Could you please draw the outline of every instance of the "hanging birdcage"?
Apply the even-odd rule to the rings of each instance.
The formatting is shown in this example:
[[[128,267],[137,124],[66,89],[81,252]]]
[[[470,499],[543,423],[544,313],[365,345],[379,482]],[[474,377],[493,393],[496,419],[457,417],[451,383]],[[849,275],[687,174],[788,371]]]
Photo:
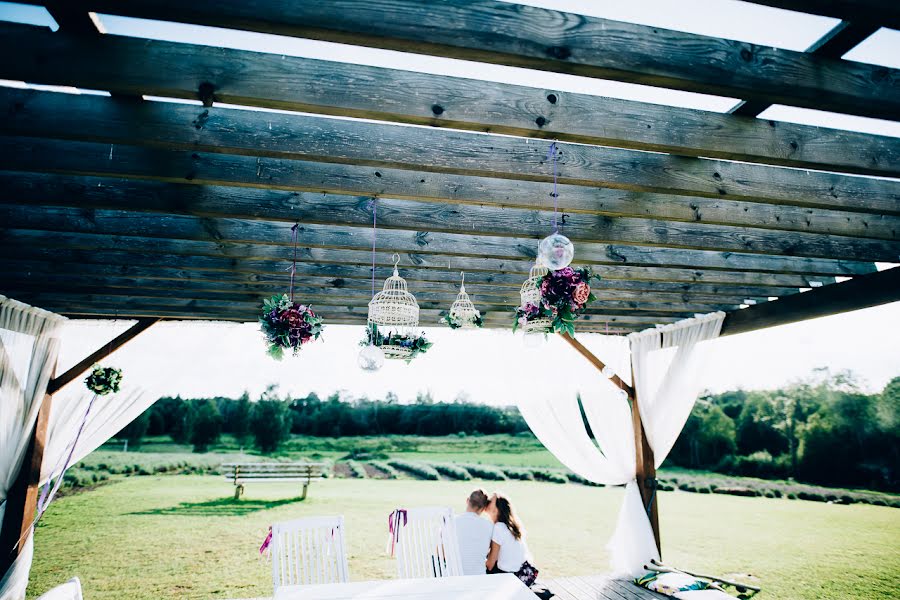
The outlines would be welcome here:
[[[529,306],[536,307],[540,307],[542,302],[541,293],[541,282],[549,270],[538,262],[530,269],[529,277],[522,285],[520,291],[520,308],[525,309]],[[537,315],[527,317],[521,327],[526,334],[543,333],[547,333],[551,331],[552,325],[552,320],[548,318]]]
[[[453,329],[473,329],[482,327],[482,318],[480,312],[475,307],[468,294],[465,289],[464,282],[464,273],[461,273],[462,280],[458,295],[455,300],[451,305],[449,312],[446,316],[442,317],[441,321],[447,324]]]
[[[395,258],[393,275],[385,280],[383,290],[375,295],[369,303],[368,318],[368,327],[374,325],[386,342],[380,345],[387,359],[409,359],[414,351],[409,347],[388,341],[397,338],[415,338],[417,334],[416,329],[419,323],[419,306],[414,296],[408,291],[405,279],[400,277],[397,267],[399,260],[399,256],[394,254]]]

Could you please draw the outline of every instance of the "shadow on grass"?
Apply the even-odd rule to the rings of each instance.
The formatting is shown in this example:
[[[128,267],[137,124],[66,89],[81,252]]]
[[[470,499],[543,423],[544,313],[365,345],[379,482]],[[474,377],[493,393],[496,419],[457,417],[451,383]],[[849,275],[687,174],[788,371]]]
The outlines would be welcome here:
[[[223,498],[204,502],[183,502],[176,506],[136,512],[127,513],[133,515],[170,515],[223,517],[232,516],[241,516],[262,510],[266,510],[289,504],[303,502],[298,498],[292,498],[276,500],[263,500]]]

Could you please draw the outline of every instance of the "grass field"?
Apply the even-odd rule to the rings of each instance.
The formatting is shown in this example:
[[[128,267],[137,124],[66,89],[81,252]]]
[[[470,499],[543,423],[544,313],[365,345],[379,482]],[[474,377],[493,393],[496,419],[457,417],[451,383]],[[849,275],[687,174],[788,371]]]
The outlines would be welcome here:
[[[218,477],[198,474],[130,477],[57,500],[38,527],[30,598],[75,574],[82,578],[86,599],[105,600],[238,598],[271,594],[270,564],[256,552],[270,522],[310,515],[343,514],[347,521],[352,579],[393,577],[393,561],[385,555],[386,517],[395,506],[447,504],[459,507],[474,482],[354,480],[329,480],[314,484],[306,502],[294,501],[290,484],[249,485],[242,501],[232,501],[232,485]],[[891,508],[660,491],[659,501],[664,557],[671,564],[757,582],[765,589],[760,599],[874,600],[898,597],[900,590],[895,582],[900,570],[900,511]],[[544,578],[606,571],[609,559],[603,547],[613,528],[622,495],[621,489],[508,481],[501,486],[515,501],[528,531],[529,543]]]

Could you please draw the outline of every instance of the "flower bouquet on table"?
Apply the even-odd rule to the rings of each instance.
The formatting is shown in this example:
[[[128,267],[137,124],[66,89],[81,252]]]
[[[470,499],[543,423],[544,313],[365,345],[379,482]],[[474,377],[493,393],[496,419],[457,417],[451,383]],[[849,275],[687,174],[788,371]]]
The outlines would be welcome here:
[[[89,390],[98,395],[106,395],[112,393],[117,393],[120,389],[120,385],[123,377],[121,369],[110,367],[102,367],[95,363],[90,374],[85,380],[85,384]]]
[[[596,299],[590,288],[590,280],[595,278],[599,280],[599,276],[593,274],[589,267],[576,268],[566,267],[559,270],[547,272],[539,282],[540,300],[538,304],[528,302],[516,309],[513,332],[522,326],[527,331],[534,331],[538,326],[546,332],[568,333],[573,336],[575,331],[574,324],[576,319],[587,305]]]
[[[376,324],[371,323],[367,326],[365,338],[360,342],[360,346],[367,346],[371,345],[381,348],[386,359],[403,359],[408,363],[414,358],[425,352],[434,344],[427,340],[424,334],[418,335],[414,333],[404,333],[389,331],[386,335],[381,332]]]
[[[302,345],[321,336],[323,320],[309,306],[293,302],[287,294],[273,296],[264,301],[259,321],[268,347],[268,354],[278,361],[284,357],[284,350],[288,348],[293,350],[293,354],[297,355]]]

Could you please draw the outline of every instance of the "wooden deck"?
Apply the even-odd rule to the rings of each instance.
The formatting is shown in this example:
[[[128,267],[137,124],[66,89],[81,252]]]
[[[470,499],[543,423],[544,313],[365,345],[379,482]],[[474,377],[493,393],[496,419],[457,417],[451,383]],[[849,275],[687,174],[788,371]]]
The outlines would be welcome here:
[[[659,600],[666,597],[640,587],[627,580],[614,579],[606,575],[589,575],[585,576],[565,577],[538,581],[538,586],[543,585],[555,594],[555,599],[562,600]],[[239,600],[272,600],[272,597],[258,597]]]

